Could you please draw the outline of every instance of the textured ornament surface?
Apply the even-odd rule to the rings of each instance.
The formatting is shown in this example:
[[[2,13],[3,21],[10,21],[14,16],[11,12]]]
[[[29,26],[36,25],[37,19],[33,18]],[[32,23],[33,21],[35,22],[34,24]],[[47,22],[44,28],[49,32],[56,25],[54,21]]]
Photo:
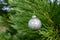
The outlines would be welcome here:
[[[32,16],[32,20],[31,18],[28,23],[29,28],[34,30],[39,29],[40,29],[41,25],[41,21],[37,18],[35,17],[37,16]]]

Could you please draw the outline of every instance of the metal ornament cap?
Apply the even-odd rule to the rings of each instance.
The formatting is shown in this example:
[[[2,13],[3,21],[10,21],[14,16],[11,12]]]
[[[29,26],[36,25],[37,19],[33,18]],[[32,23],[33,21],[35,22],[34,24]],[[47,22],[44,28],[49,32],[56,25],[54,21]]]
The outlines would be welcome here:
[[[36,18],[35,14],[34,16],[33,14],[32,18]]]

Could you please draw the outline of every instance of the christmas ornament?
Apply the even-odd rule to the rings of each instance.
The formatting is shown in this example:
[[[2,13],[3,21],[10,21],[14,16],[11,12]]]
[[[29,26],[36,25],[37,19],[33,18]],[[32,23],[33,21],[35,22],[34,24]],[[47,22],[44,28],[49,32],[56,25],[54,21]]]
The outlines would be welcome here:
[[[48,3],[51,3],[49,2],[54,3],[55,0],[48,0]]]
[[[49,0],[53,3],[54,3],[55,0]]]
[[[60,5],[60,0],[57,0],[57,5]]]
[[[0,0],[0,4],[2,4],[6,5],[8,4],[3,1],[5,0]]]
[[[9,9],[9,7],[7,6],[3,6],[2,9],[4,11]]]
[[[4,11],[9,10],[13,10],[15,9],[11,7],[11,8],[8,6],[3,6],[2,9]]]
[[[5,0],[0,0],[0,4],[2,4],[4,1]]]
[[[28,23],[28,27],[31,29],[36,30],[41,28],[41,21],[37,18],[36,18],[35,14],[33,17],[32,15],[32,19],[30,19]]]

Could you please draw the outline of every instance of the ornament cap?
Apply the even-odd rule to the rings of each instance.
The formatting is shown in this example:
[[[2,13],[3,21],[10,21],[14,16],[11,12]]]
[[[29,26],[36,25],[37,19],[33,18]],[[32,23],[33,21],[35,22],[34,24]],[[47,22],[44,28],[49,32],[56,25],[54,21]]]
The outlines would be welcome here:
[[[33,15],[32,18],[36,18],[36,15]]]

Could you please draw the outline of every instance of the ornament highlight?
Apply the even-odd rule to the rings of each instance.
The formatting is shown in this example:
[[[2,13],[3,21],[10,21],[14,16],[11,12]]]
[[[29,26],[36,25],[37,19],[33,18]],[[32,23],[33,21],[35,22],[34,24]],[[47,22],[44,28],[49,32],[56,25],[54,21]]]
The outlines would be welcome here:
[[[42,24],[40,20],[38,18],[37,19],[35,15],[31,17],[33,18],[29,20],[28,25],[29,28],[35,30],[40,29]]]

